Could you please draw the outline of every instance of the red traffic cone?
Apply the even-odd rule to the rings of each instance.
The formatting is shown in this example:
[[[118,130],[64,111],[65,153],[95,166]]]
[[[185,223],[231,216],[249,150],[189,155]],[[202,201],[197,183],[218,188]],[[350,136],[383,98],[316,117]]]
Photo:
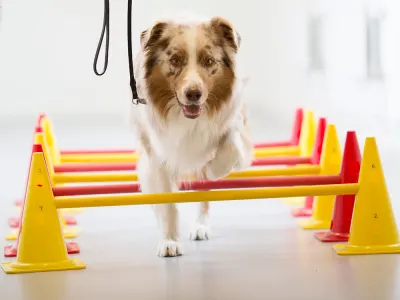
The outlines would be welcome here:
[[[301,133],[302,124],[303,120],[304,112],[302,108],[298,108],[296,111],[295,117],[295,121],[293,124],[291,141],[293,146],[299,145],[299,144]]]
[[[256,144],[259,148],[279,147],[294,146],[298,146],[299,144],[302,126],[304,111],[300,108],[296,110],[295,117],[292,128],[292,134],[290,139],[282,141],[268,142],[267,142]]]
[[[322,149],[325,135],[326,127],[326,118],[320,118],[318,124],[317,131],[317,135],[315,140],[311,162],[314,165],[319,165],[321,157]],[[312,209],[314,198],[314,196],[307,196],[305,199],[304,206],[299,208],[292,209],[292,216],[297,217],[304,217],[312,215]]]
[[[331,227],[329,232],[316,232],[315,234],[316,238],[322,242],[343,242],[348,241],[354,205],[355,199],[355,195],[340,195],[336,196],[332,222],[331,223]],[[344,149],[343,160],[341,171],[342,183],[358,183],[361,161],[360,149],[355,131],[349,131],[346,136],[346,140]]]
[[[39,127],[43,126],[41,125],[42,119],[47,117],[47,115],[43,113],[41,113],[40,115],[39,113],[37,124],[36,126]]]

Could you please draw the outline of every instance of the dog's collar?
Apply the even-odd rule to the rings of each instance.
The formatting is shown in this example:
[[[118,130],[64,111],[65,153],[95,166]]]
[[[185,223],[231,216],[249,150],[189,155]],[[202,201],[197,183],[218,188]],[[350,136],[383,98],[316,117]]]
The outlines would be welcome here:
[[[141,98],[134,98],[133,97],[132,102],[134,105],[143,104],[147,104],[146,100]]]

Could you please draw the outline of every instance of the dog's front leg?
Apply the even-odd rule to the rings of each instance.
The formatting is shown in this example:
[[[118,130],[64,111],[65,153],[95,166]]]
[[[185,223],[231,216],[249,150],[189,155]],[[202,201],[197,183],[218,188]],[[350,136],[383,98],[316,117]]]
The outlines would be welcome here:
[[[157,218],[158,223],[160,227],[160,239],[158,247],[158,255],[162,257],[170,257],[182,255],[182,251],[180,243],[178,217],[178,212],[175,203],[163,204],[154,205],[153,208]],[[158,163],[145,154],[140,157],[138,164],[138,174],[141,185],[141,189],[143,193],[165,193],[178,191],[178,188],[175,182],[165,166]]]
[[[198,216],[194,225],[191,231],[190,232],[190,239],[196,241],[204,240],[208,240],[210,237],[209,215],[209,202],[200,202],[199,205],[199,211]]]
[[[251,164],[253,155],[253,149],[251,144],[247,138],[246,134],[239,129],[233,128],[224,136],[219,145],[215,157],[205,166],[205,177],[210,180],[216,180],[225,177],[231,173],[233,169],[244,169],[252,165]]]

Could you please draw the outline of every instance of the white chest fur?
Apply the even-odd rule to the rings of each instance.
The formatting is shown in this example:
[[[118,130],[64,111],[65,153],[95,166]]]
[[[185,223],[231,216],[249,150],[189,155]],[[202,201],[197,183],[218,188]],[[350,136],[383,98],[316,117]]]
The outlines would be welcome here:
[[[149,107],[142,106],[135,111],[133,117],[137,120],[136,125],[145,130],[150,142],[153,154],[160,163],[165,163],[169,168],[180,174],[197,171],[213,158],[220,138],[224,133],[227,127],[218,117],[214,122],[210,122],[205,115],[195,120],[185,118],[178,107],[175,111],[170,112],[169,119],[165,124],[153,110]]]

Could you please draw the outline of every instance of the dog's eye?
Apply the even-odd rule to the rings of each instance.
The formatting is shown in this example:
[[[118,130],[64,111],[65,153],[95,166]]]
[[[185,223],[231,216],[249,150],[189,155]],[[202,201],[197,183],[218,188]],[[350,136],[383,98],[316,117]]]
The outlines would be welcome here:
[[[179,57],[177,56],[173,56],[170,60],[170,62],[172,65],[176,67],[180,65],[181,61]]]
[[[211,66],[215,64],[215,60],[212,58],[210,57],[206,59],[206,66],[210,67]]]

